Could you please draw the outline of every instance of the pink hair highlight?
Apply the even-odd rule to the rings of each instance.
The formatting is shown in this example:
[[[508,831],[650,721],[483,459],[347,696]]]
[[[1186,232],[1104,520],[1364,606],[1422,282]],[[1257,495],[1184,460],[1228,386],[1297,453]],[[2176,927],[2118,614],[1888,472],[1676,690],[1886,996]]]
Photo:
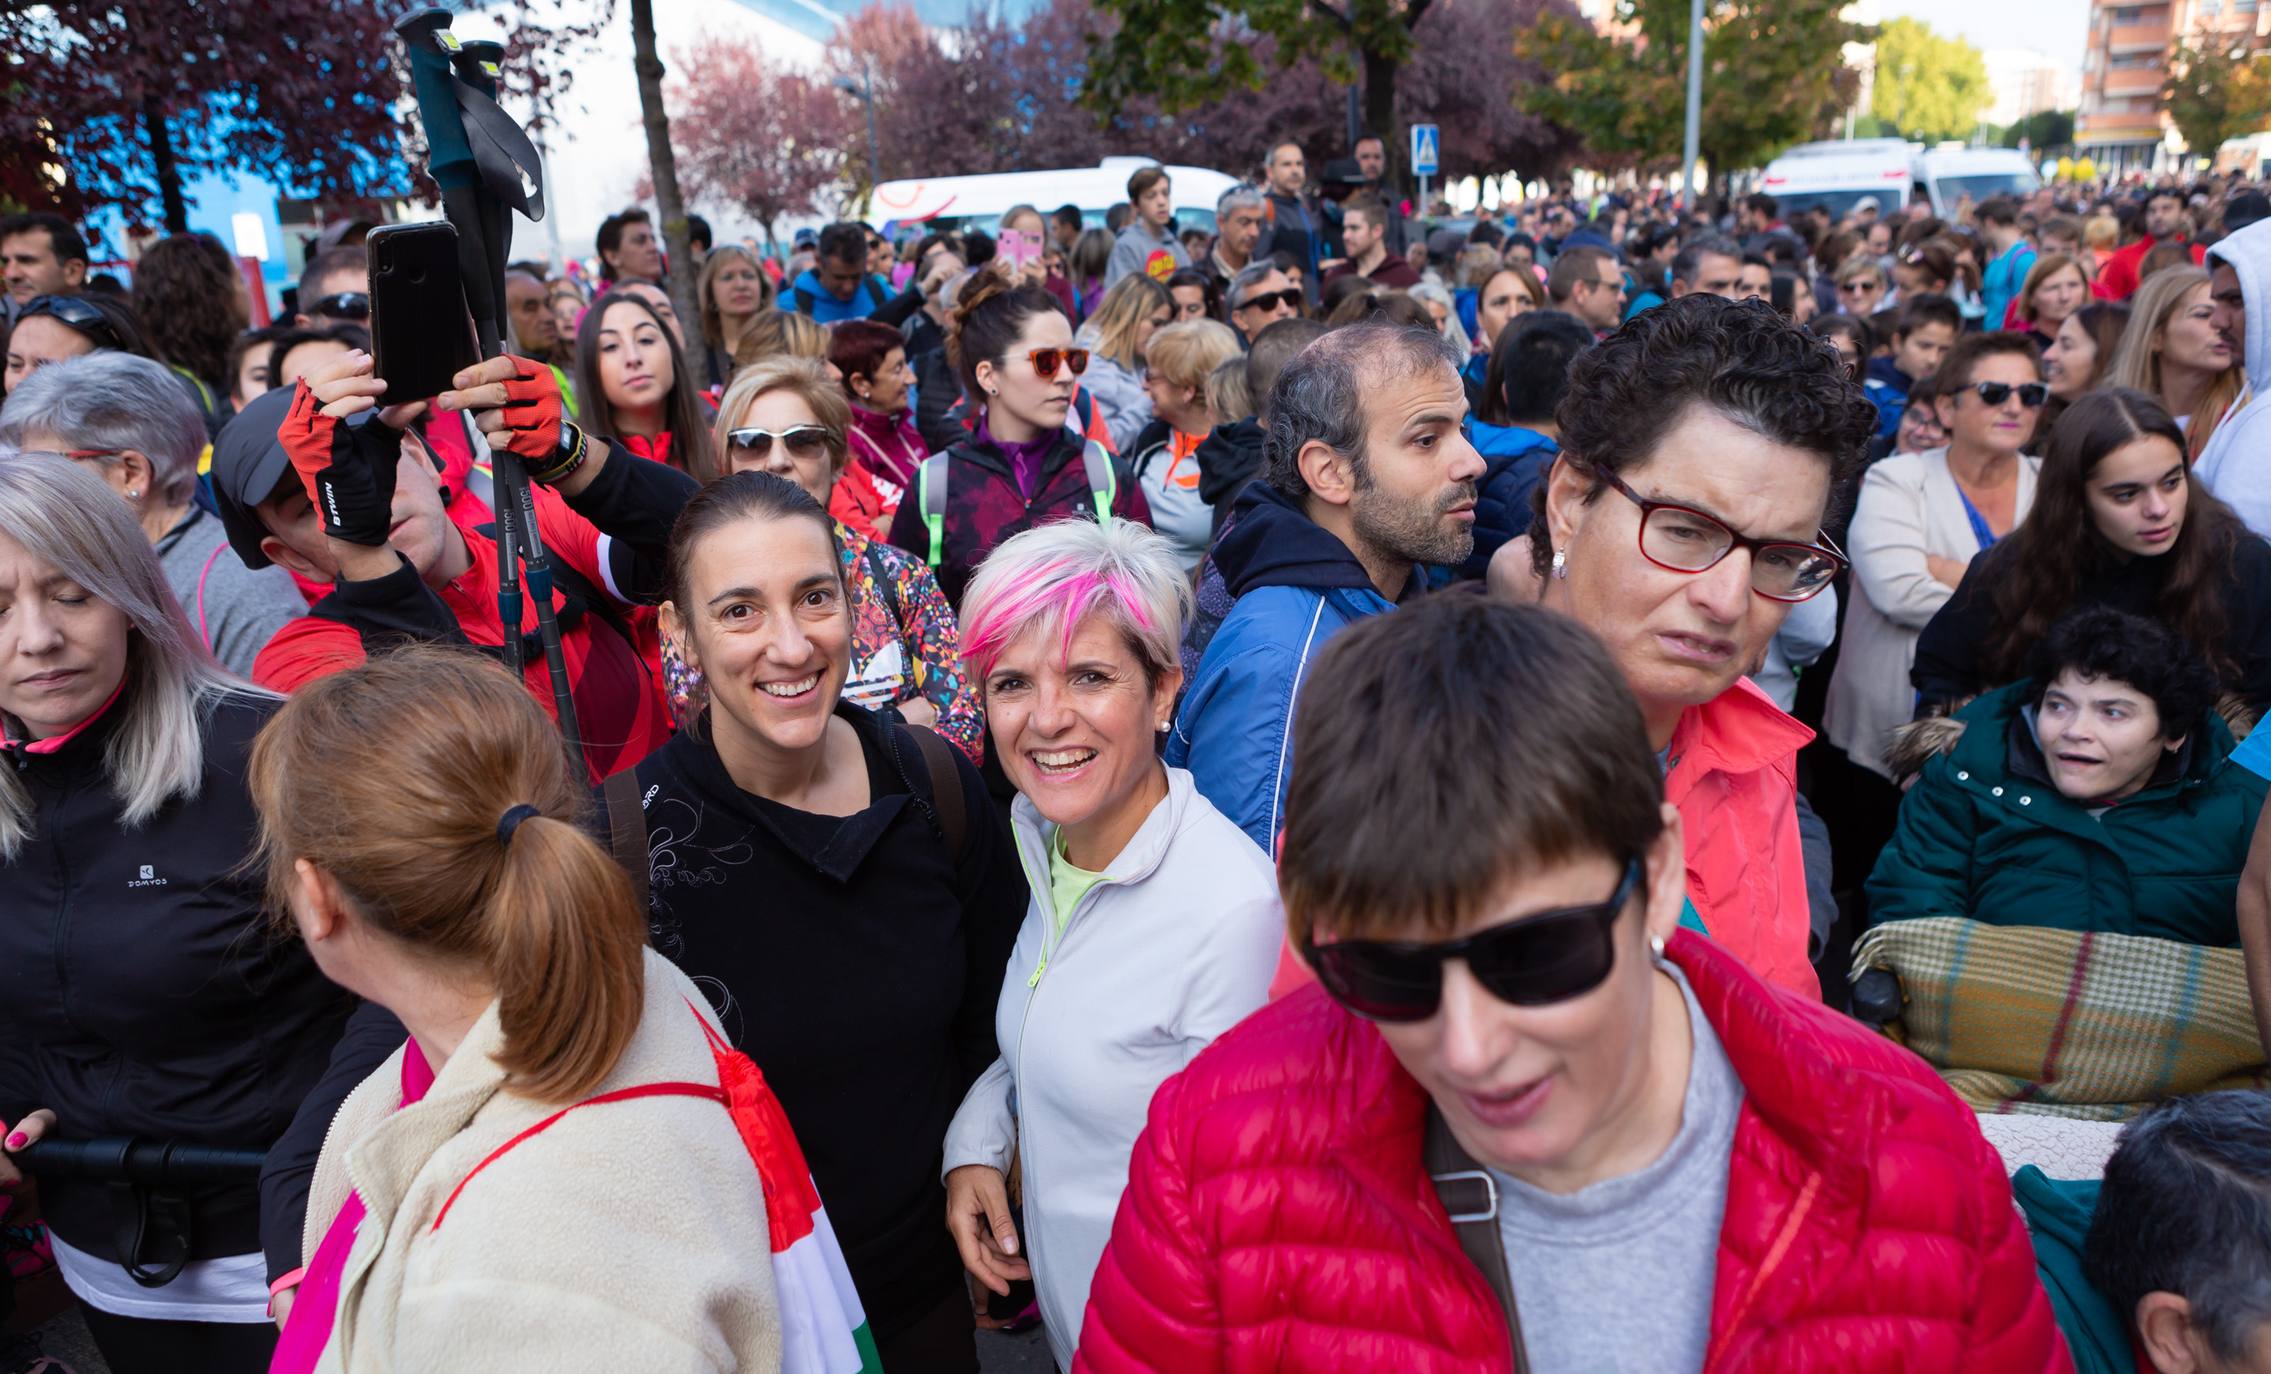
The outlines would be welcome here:
[[[1153,628],[1152,618],[1128,578],[1116,571],[1105,573],[1089,571],[1073,557],[1057,557],[1028,572],[1017,586],[983,608],[962,633],[963,657],[980,679],[989,674],[1008,644],[1034,625],[1056,624],[1062,628],[1062,656],[1069,657],[1072,640],[1080,625],[1098,610],[1113,605],[1145,633]]]

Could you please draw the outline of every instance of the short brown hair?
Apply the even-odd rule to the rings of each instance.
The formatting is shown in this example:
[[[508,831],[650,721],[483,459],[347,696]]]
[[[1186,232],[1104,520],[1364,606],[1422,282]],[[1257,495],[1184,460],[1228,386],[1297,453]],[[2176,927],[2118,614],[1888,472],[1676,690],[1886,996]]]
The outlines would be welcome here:
[[[1570,300],[1577,284],[1581,282],[1598,282],[1598,264],[1604,262],[1615,263],[1615,257],[1606,250],[1588,245],[1580,245],[1566,250],[1556,258],[1549,274],[1548,292],[1556,305]]]
[[[1360,213],[1373,228],[1384,228],[1388,221],[1388,211],[1386,203],[1376,194],[1365,192],[1350,197],[1343,205],[1343,216]]]
[[[1157,165],[1146,165],[1132,174],[1127,184],[1127,193],[1131,206],[1156,185],[1170,180],[1169,174]]]
[[[588,792],[583,775],[570,776],[559,734],[518,679],[468,649],[410,647],[323,678],[295,693],[263,730],[251,751],[247,782],[260,817],[259,852],[275,910],[287,910],[297,860],[304,858],[339,884],[361,920],[389,940],[438,963],[475,972],[496,991],[505,1046],[498,1058],[516,1093],[544,1102],[578,1101],[611,1073],[643,1015],[646,923],[626,874],[584,829]],[[500,818],[520,804],[537,810],[501,840]]]
[[[1512,872],[1598,854],[1620,861],[1643,856],[1662,830],[1663,781],[1637,702],[1606,648],[1577,622],[1550,611],[1488,599],[1476,588],[1459,588],[1351,626],[1326,645],[1304,685],[1295,724],[1279,880],[1291,936],[1297,946],[1320,929],[1351,938],[1450,933],[1478,913]]]
[[[1993,332],[1972,332],[1961,334],[1936,369],[1940,396],[1952,398],[1971,385],[1978,364],[1986,358],[2007,355],[2024,357],[2034,365],[2038,380],[2041,373],[2039,349],[2033,338],[2025,333],[1997,331]]]

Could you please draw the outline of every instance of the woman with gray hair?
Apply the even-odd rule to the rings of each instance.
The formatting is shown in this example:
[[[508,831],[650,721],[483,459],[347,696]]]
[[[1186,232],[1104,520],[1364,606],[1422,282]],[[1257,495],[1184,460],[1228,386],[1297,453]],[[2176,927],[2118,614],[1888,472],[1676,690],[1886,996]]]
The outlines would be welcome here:
[[[1211,1041],[1265,1002],[1284,927],[1270,859],[1196,789],[1190,773],[1162,765],[1156,747],[1183,679],[1177,653],[1191,592],[1167,538],[1126,520],[1105,527],[1068,519],[1019,534],[1002,543],[976,572],[964,600],[963,654],[983,691],[996,757],[1018,792],[1011,819],[1031,898],[1004,976],[994,1022],[1000,1057],[966,1093],[946,1138],[947,1223],[969,1273],[994,1293],[1031,1274],[1057,1367],[1070,1370],[1087,1299],[1153,1093]],[[1005,1183],[1012,1158],[1021,1159],[1027,1247],[1019,1246]]]
[[[25,378],[0,407],[0,444],[28,451],[50,451],[90,468],[130,508],[144,538],[154,546],[167,584],[205,647],[231,672],[249,678],[257,654],[282,625],[305,614],[308,603],[282,567],[248,568],[231,552],[221,520],[195,501],[199,458],[208,443],[204,423],[176,377],[162,364],[120,352],[103,352],[56,363]]]
[[[268,940],[261,925],[263,874],[244,865],[258,829],[244,778],[250,744],[279,703],[224,671],[202,647],[126,508],[85,465],[43,454],[0,455],[0,797],[0,1211],[20,1185],[16,1153],[45,1136],[112,1137],[265,1151],[283,1132],[323,1071],[354,1000],[320,975],[302,944]],[[158,1201],[122,1182],[46,1176],[40,1195],[57,1262],[109,1367],[117,1373],[264,1367],[274,1342],[254,1181],[194,1187]]]

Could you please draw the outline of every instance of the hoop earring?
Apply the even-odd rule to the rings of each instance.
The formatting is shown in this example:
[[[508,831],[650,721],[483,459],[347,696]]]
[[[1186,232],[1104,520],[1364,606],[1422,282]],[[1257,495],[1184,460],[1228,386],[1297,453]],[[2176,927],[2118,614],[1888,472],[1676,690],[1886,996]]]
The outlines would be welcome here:
[[[1567,555],[1565,550],[1556,549],[1553,555],[1551,563],[1552,575],[1558,580],[1567,580]]]

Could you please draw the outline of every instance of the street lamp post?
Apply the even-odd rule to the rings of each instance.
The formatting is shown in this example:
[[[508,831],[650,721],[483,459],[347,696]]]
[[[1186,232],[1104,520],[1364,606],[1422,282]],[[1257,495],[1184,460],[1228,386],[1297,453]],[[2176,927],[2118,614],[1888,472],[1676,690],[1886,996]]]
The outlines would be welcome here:
[[[833,84],[836,88],[861,98],[865,108],[871,179],[871,196],[875,187],[880,185],[882,179],[875,116],[875,109],[872,85],[872,68],[863,62],[863,73],[861,81],[855,82],[847,77],[836,77]]]
[[[1696,183],[1696,165],[1698,160],[1703,66],[1702,61],[1704,0],[1691,0],[1691,4],[1683,159],[1683,192],[1686,202],[1684,209],[1692,214],[1699,198]]]

